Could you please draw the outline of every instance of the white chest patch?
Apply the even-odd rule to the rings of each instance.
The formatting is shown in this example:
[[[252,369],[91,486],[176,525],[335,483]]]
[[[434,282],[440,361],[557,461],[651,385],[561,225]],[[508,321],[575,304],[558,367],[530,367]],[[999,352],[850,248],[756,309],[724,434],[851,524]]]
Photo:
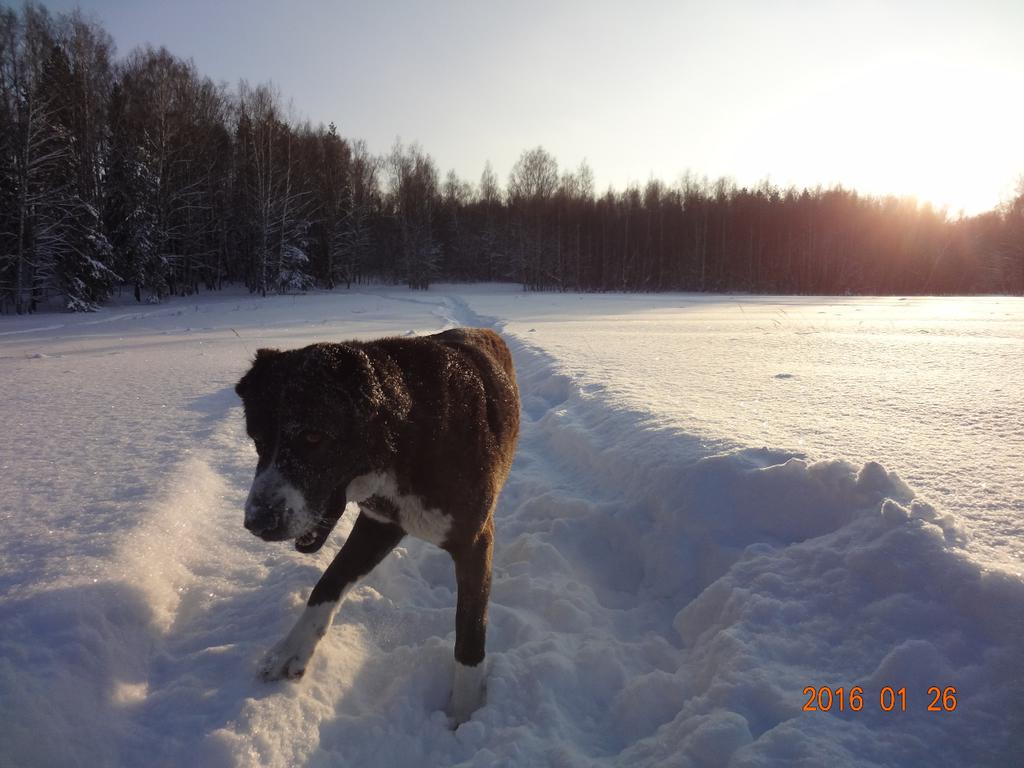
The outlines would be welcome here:
[[[361,511],[372,519],[382,522],[396,522],[410,535],[438,546],[443,545],[451,529],[451,517],[440,510],[426,507],[418,496],[399,493],[395,476],[390,472],[374,472],[354,478],[348,485],[346,491],[347,502],[361,503],[374,496],[384,497],[397,508],[398,517],[397,521],[361,506]]]

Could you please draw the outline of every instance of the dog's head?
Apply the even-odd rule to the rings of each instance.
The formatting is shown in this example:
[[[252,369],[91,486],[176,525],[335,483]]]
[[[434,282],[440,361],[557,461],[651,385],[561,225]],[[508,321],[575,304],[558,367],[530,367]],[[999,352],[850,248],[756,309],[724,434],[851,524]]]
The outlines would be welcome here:
[[[235,387],[244,404],[247,433],[254,441],[258,456],[255,478],[245,505],[245,528],[266,541],[294,539],[297,551],[312,552],[320,549],[344,510],[346,485],[354,478],[374,468],[373,437],[385,404],[384,394],[367,354],[358,347],[340,344],[319,344],[291,351],[259,349],[252,366]]]

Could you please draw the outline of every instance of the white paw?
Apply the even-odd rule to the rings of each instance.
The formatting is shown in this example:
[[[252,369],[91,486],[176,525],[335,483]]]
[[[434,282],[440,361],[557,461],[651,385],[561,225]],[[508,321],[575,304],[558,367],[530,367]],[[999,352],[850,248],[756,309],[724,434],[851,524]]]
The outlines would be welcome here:
[[[453,686],[449,715],[453,729],[470,719],[473,713],[483,705],[485,697],[484,679],[485,673],[485,665],[483,661],[476,666],[466,666],[456,661],[455,664]]]
[[[307,647],[295,642],[294,638],[290,635],[277,644],[265,655],[260,664],[259,676],[262,681],[269,682],[283,680],[297,680],[302,677],[315,649],[315,643]]]
[[[332,622],[337,603],[325,603],[305,609],[302,615],[289,634],[266,654],[261,662],[259,674],[260,679],[268,682],[286,679],[296,680],[302,677],[310,661],[318,643]]]

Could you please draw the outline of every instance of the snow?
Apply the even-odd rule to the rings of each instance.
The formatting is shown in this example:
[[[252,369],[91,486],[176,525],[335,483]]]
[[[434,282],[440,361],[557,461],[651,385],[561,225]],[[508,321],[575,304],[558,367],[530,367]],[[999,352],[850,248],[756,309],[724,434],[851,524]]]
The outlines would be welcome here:
[[[1011,765],[1024,747],[1024,550],[1023,301],[1012,299],[876,299],[526,294],[506,287],[438,286],[425,293],[386,288],[258,299],[231,292],[149,308],[113,306],[90,316],[0,317],[0,369],[3,373],[0,522],[0,764],[23,766],[547,765],[734,766],[787,765]],[[349,510],[324,549],[312,557],[255,539],[241,525],[255,459],[232,388],[258,347],[435,331],[458,324],[491,324],[504,332],[516,359],[525,410],[520,450],[498,509],[485,706],[453,733],[444,713],[452,685],[455,587],[450,558],[427,543],[408,540],[348,595],[301,682],[265,684],[256,679],[261,658],[292,627],[310,590],[353,524]],[[803,712],[806,686],[863,687],[862,711]],[[955,712],[928,712],[930,686],[957,687]],[[907,712],[882,712],[879,692],[906,687]]]
[[[1018,298],[848,298],[657,295],[567,296],[515,293],[483,295],[472,302],[483,314],[503,318],[505,330],[552,358],[555,369],[589,391],[600,391],[612,405],[642,412],[646,418],[705,439],[709,450],[767,446],[819,458],[840,457],[859,464],[874,460],[894,469],[923,496],[962,517],[980,557],[1019,570],[1024,555],[1024,375],[1024,302]]]

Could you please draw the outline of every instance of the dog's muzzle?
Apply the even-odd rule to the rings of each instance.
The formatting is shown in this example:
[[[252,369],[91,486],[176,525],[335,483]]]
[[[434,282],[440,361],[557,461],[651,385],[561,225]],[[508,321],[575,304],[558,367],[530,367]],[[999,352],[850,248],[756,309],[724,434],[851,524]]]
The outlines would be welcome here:
[[[265,541],[281,541],[295,538],[295,549],[306,554],[318,551],[323,545],[341,514],[341,508],[334,514],[321,514],[309,506],[302,492],[282,477],[276,467],[272,466],[256,476],[245,505],[244,527]]]
[[[246,504],[244,523],[245,528],[254,534],[267,541],[280,541],[288,537],[288,526],[287,522],[288,512],[286,505],[282,499],[274,502],[265,504],[258,501],[251,501]]]
[[[257,474],[245,504],[244,526],[253,533],[268,541],[278,541],[302,535],[315,522],[311,517],[303,494],[291,483],[283,477],[275,464],[271,465]]]

